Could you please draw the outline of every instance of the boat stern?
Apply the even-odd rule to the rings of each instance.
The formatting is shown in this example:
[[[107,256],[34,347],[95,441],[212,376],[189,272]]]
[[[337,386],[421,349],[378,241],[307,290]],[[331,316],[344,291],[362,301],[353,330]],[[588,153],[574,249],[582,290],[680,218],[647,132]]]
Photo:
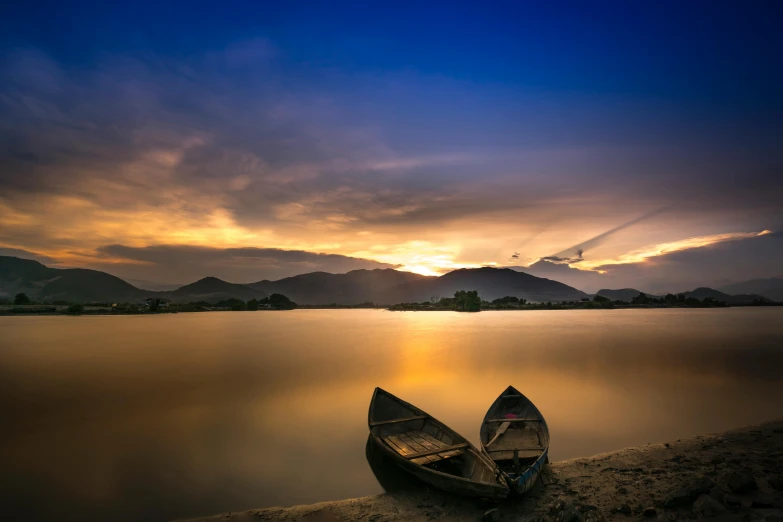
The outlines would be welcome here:
[[[519,495],[525,494],[532,489],[540,478],[544,466],[548,460],[548,449],[547,447],[533,465],[528,468],[520,475],[516,475],[506,474],[509,487],[514,494]]]

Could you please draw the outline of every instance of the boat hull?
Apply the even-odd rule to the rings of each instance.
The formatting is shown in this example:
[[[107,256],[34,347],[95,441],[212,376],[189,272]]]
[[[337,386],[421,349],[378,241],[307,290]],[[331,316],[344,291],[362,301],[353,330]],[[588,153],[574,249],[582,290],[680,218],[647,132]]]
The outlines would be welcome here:
[[[544,417],[531,401],[510,385],[495,401],[490,407],[482,423],[480,433],[482,453],[500,469],[512,492],[517,495],[522,495],[530,491],[538,481],[545,465],[548,461],[549,441],[549,431]]]
[[[389,449],[387,445],[378,437],[373,435],[374,442],[384,453],[393,459],[396,465],[422,482],[442,491],[457,495],[493,499],[504,499],[509,495],[510,489],[493,484],[478,483],[463,478],[443,473],[418,465],[399,457],[397,453]]]
[[[540,478],[540,475],[543,470],[544,465],[547,463],[548,454],[548,450],[547,448],[539,459],[519,476],[515,477],[507,475],[507,481],[512,492],[518,495],[523,495],[532,489]]]
[[[371,437],[380,450],[389,457],[400,468],[422,482],[440,490],[459,495],[495,499],[506,498],[510,493],[510,488],[497,466],[466,439],[427,413],[380,388],[375,389],[368,414],[368,422]]]

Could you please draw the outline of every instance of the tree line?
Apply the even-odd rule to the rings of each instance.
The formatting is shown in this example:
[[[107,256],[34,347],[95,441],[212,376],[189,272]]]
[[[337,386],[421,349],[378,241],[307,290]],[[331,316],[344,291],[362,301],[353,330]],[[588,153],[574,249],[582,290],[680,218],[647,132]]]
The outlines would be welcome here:
[[[255,311],[263,309],[280,310],[290,310],[296,308],[297,304],[283,294],[274,293],[267,297],[260,299],[252,299],[246,302],[240,299],[232,298],[215,302],[202,301],[168,305],[165,299],[151,298],[145,303],[77,303],[61,300],[40,303],[33,301],[26,293],[17,293],[11,304],[19,306],[40,305],[48,308],[39,310],[43,312],[56,312],[56,306],[67,306],[65,313],[75,315],[85,313],[85,306],[99,308],[111,308],[111,313],[130,314],[169,311],[173,312],[204,311],[217,309],[235,311]],[[16,311],[24,312],[29,309],[17,309]]]
[[[686,307],[728,307],[728,303],[709,297],[700,299],[682,294],[668,294],[662,297],[650,296],[641,292],[630,301],[613,300],[601,295],[583,298],[579,301],[543,302],[529,302],[525,299],[513,296],[507,296],[488,301],[480,299],[477,291],[466,291],[462,290],[455,293],[454,297],[448,298],[441,298],[433,297],[429,301],[401,303],[391,306],[389,310],[447,310],[473,312],[485,309],[499,310],[522,309],[538,310],[543,309],[591,309],[595,308],[610,309],[620,306]]]

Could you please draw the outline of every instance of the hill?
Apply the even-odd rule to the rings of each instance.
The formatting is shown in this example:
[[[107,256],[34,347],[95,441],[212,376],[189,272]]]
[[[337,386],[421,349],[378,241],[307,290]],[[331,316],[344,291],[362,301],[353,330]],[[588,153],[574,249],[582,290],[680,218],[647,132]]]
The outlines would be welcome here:
[[[701,287],[688,292],[683,292],[686,298],[689,297],[693,297],[702,300],[709,297],[710,298],[730,304],[748,304],[754,301],[767,301],[769,300],[759,295],[752,294],[730,295],[711,288]]]
[[[156,295],[167,298],[175,302],[192,302],[197,301],[216,302],[228,299],[239,299],[246,301],[253,299],[260,299],[269,295],[265,292],[246,285],[230,283],[214,277],[207,277],[198,281],[181,287],[173,291],[163,292],[157,292]]]
[[[295,302],[302,304],[321,305],[335,303],[343,305],[351,305],[369,302],[384,304],[393,304],[397,302],[388,300],[395,294],[394,289],[402,285],[415,283],[438,278],[407,272],[403,272],[392,269],[377,269],[371,270],[361,269],[342,274],[334,274],[323,272],[314,272],[286,278],[276,281],[265,280],[246,285],[251,288],[271,294],[278,293],[285,295]]]
[[[513,296],[536,302],[553,302],[579,300],[584,297],[589,297],[586,293],[559,282],[506,268],[483,267],[472,269],[459,269],[438,277],[433,277],[405,284],[391,290],[389,297],[393,302],[418,302],[427,301],[433,298],[452,297],[457,290],[477,290],[481,298],[489,301],[506,296]]]
[[[36,261],[5,256],[0,256],[0,298],[8,299],[21,292],[31,295],[39,293],[41,288],[48,282],[57,276],[57,271],[46,266]]]
[[[597,294],[610,299],[613,301],[619,301],[630,302],[642,292],[638,290],[630,288],[625,288],[623,289],[602,289],[595,293]],[[645,293],[649,297],[655,297],[653,294]]]
[[[56,270],[48,267],[36,261],[7,256],[0,256],[0,278],[7,281],[16,280],[20,282],[29,281],[36,281],[45,279],[48,277],[52,277]]]
[[[145,291],[139,289],[119,278],[103,272],[85,269],[60,269],[50,268],[36,261],[4,256],[0,256],[0,297],[9,299],[18,293],[22,292],[35,299],[43,301],[65,300],[76,302],[107,301],[133,301],[142,300],[146,295]]]
[[[229,283],[213,277],[209,277],[171,291],[158,292],[141,289],[117,277],[104,272],[86,269],[59,269],[47,267],[36,261],[0,255],[0,298],[11,300],[17,293],[26,293],[32,300],[47,302],[59,300],[78,303],[99,302],[120,302],[139,303],[150,297],[161,297],[177,302],[205,301],[214,302],[232,298],[245,300],[265,298],[267,293],[239,284]]]
[[[47,301],[64,300],[75,302],[129,302],[142,300],[148,296],[144,290],[139,289],[119,278],[104,272],[85,269],[63,269],[58,271],[57,276],[45,285],[37,295],[38,299]]]
[[[756,279],[735,283],[721,287],[717,290],[731,295],[738,294],[756,294],[776,302],[783,302],[783,278],[767,278],[765,279]]]

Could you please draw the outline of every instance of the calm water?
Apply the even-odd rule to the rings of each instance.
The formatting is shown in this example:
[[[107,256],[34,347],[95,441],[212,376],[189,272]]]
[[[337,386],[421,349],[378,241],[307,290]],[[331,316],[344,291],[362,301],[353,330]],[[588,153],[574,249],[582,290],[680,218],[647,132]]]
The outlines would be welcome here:
[[[372,494],[382,491],[365,459],[367,407],[373,388],[379,385],[426,410],[476,443],[480,420],[495,396],[511,383],[529,396],[546,416],[552,436],[551,458],[558,460],[744,425],[783,417],[783,308],[712,310],[659,310],[487,312],[474,314],[317,310],[112,317],[0,317],[0,501],[11,518],[73,520],[163,520],[274,505],[285,505]]]

